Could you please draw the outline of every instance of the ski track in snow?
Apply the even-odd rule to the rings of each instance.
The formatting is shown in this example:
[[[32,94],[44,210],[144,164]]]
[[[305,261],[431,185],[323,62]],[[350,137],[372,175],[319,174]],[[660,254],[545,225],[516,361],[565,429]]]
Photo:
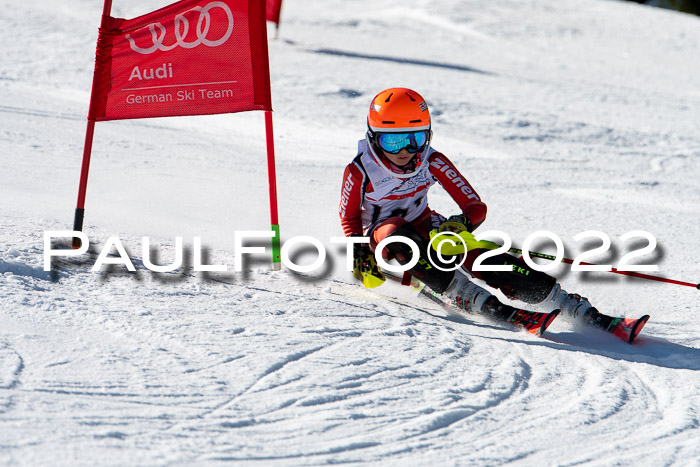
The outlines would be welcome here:
[[[336,463],[387,465],[700,465],[700,360],[695,289],[556,270],[566,289],[588,295],[601,310],[627,316],[653,316],[633,347],[603,333],[580,328],[560,316],[542,338],[444,308],[389,283],[374,292],[361,289],[342,269],[342,254],[317,278],[267,270],[267,258],[250,260],[243,272],[201,274],[191,271],[191,238],[203,234],[210,263],[233,266],[232,231],[268,229],[262,118],[255,114],[104,123],[96,131],[85,225],[93,245],[88,255],[54,261],[52,272],[43,271],[43,231],[68,229],[77,185],[100,5],[84,0],[70,0],[55,6],[65,20],[57,25],[42,1],[28,0],[20,5],[0,0],[8,19],[0,34],[8,45],[0,82],[0,465],[318,465]],[[428,99],[435,127],[435,146],[451,156],[491,207],[485,229],[508,231],[519,245],[528,233],[544,228],[561,235],[569,252],[576,232],[597,228],[614,238],[632,229],[650,230],[658,239],[664,276],[695,280],[699,272],[693,256],[697,241],[700,100],[695,81],[699,38],[696,18],[621,2],[525,2],[445,1],[438,10],[425,1],[331,2],[327,8],[286,1],[280,40],[270,42],[281,223],[284,238],[313,234],[324,242],[340,233],[336,215],[339,181],[361,135],[368,101],[381,89],[398,84],[416,88]],[[153,237],[162,264],[174,258],[174,236],[186,239],[185,267],[171,273],[152,273],[144,267],[141,236]],[[114,234],[123,241],[138,271],[132,274],[118,265],[91,272],[102,243]],[[114,16],[134,17],[164,5],[150,0],[136,3],[114,2]],[[430,206],[451,214],[448,197],[436,187]],[[407,22],[434,29],[429,41],[406,26]],[[616,253],[628,251],[617,241]]]
[[[15,283],[14,294],[4,294],[5,328],[0,337],[2,407],[4,426],[13,426],[11,437],[3,443],[3,452],[22,452],[39,448],[53,449],[62,444],[100,446],[116,464],[133,458],[146,463],[263,461],[267,463],[398,462],[460,461],[477,464],[513,462],[585,462],[619,459],[622,451],[633,461],[635,452],[654,459],[685,458],[677,452],[692,451],[698,428],[697,401],[670,392],[678,373],[696,374],[699,368],[698,351],[645,335],[636,347],[609,340],[611,336],[557,331],[563,323],[556,321],[543,339],[474,317],[454,315],[429,302],[407,303],[368,292],[339,280],[301,288],[291,274],[253,270],[246,282],[230,276],[198,278],[191,273],[152,274],[140,265],[138,273],[113,272],[102,276],[90,272],[80,260],[56,262],[61,278],[53,281],[35,274],[31,263],[1,277]],[[36,259],[30,246],[15,248],[15,257]],[[30,327],[23,317],[26,313],[41,314]],[[503,439],[508,439],[508,454],[502,453]],[[163,257],[170,257],[172,246],[164,249]],[[44,432],[41,438],[33,434],[38,426]],[[550,426],[569,428],[551,433]],[[565,458],[559,445],[568,445]]]

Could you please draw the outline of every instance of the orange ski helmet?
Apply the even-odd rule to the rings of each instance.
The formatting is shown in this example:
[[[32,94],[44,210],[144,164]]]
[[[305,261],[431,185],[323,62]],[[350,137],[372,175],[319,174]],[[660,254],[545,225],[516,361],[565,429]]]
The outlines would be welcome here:
[[[415,91],[405,88],[391,88],[381,92],[372,100],[368,115],[368,127],[374,132],[398,132],[430,130],[431,126],[430,114],[425,100]]]
[[[401,178],[407,178],[413,176],[420,170],[429,150],[432,133],[430,115],[427,104],[420,94],[410,89],[404,88],[390,88],[379,93],[371,102],[367,120],[368,128],[366,139],[374,158],[392,175]],[[405,146],[411,153],[415,154],[407,166],[391,168],[391,162],[384,156],[384,152],[398,153]]]

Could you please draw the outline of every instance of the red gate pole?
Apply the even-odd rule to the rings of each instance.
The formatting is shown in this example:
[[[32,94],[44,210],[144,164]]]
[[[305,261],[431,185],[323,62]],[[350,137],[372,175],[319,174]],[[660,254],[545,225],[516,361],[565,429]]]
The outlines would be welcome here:
[[[95,121],[88,117],[82,162],[78,196],[74,219],[73,231],[82,231],[83,227],[84,211],[85,200],[93,139],[95,125]],[[111,11],[112,0],[105,0],[104,3],[100,28],[106,28]],[[93,78],[90,101],[90,110],[88,115],[92,115],[92,109],[94,102],[95,79]],[[72,246],[75,249],[80,248],[81,240],[74,236]]]
[[[271,229],[275,235],[272,238],[272,269],[276,271],[281,269],[281,252],[280,245],[281,245],[278,215],[277,197],[276,176],[272,115],[272,111],[265,111],[266,144],[267,149],[268,178],[270,205]]]

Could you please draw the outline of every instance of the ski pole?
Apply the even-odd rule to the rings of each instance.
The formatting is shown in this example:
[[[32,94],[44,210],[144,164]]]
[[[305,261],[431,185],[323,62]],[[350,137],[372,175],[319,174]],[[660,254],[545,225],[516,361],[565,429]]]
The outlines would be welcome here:
[[[645,279],[693,287],[700,290],[700,283],[696,284],[688,282],[681,281],[630,271],[620,271],[613,267],[608,272]],[[556,256],[535,252],[529,252],[530,257],[535,257],[552,260],[556,260]],[[510,248],[508,251],[516,254],[523,255],[523,250],[515,248]],[[573,260],[566,258],[562,258],[561,262],[569,264],[573,264]],[[578,264],[590,266],[594,264],[588,263],[582,261]],[[498,245],[494,243],[494,248],[498,246]]]
[[[464,247],[465,245],[468,251],[475,248],[494,249],[500,248],[503,246],[496,243],[485,240],[477,241],[472,233],[464,231],[456,235],[463,240],[463,246],[455,244],[453,240],[448,241],[453,245],[443,248],[443,253],[450,254],[457,254],[464,253]],[[693,287],[700,290],[700,284],[687,282],[671,279],[630,271],[621,271],[611,267],[610,272],[622,275],[686,286]],[[431,240],[431,244],[436,251],[443,242],[450,238],[444,236],[444,231],[442,234],[435,231],[430,232]],[[546,259],[553,261],[558,258],[552,255],[530,251],[528,256]],[[523,255],[523,250],[516,248],[510,248],[507,252]],[[559,261],[569,264],[573,264],[573,260],[567,258],[563,258]],[[593,263],[580,262],[581,265],[593,266]],[[455,235],[455,234],[450,232],[449,235]]]

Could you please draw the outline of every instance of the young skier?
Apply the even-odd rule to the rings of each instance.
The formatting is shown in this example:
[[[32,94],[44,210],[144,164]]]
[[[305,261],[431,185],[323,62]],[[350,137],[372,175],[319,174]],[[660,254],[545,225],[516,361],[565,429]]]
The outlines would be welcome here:
[[[342,227],[346,236],[368,236],[370,244],[354,244],[354,276],[362,280],[362,272],[373,271],[375,276],[383,276],[376,265],[374,251],[378,243],[389,236],[404,236],[416,242],[420,251],[420,260],[409,272],[437,293],[445,294],[453,303],[469,312],[490,314],[506,320],[514,309],[500,303],[496,297],[460,272],[439,270],[428,261],[429,235],[430,230],[459,232],[465,230],[471,232],[484,222],[487,208],[471,185],[447,157],[430,146],[432,132],[430,114],[426,101],[415,91],[404,88],[391,88],[381,92],[372,100],[367,118],[368,128],[365,138],[358,142],[358,154],[345,169],[339,210]],[[462,268],[491,287],[501,290],[507,297],[553,310],[557,309],[572,318],[607,329],[614,318],[600,314],[586,298],[562,290],[554,277],[528,267],[522,259],[504,253],[487,259],[482,264],[513,265],[512,271],[472,271],[473,262],[486,250],[475,249],[468,252]],[[447,218],[428,207],[427,191],[437,181],[460,207],[461,213]],[[401,264],[407,264],[414,254],[406,243],[391,242],[384,250],[385,259],[394,258]]]

